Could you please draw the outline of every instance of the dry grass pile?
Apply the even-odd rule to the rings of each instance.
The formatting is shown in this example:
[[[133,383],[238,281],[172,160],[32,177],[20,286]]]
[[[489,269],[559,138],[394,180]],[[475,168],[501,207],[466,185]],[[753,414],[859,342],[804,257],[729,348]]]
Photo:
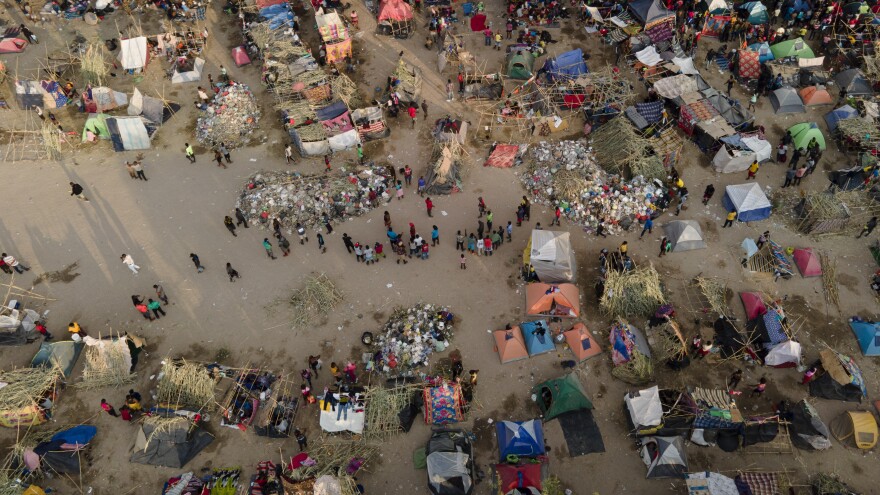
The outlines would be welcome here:
[[[289,301],[293,311],[293,326],[296,327],[308,324],[317,318],[327,316],[343,299],[343,295],[331,280],[325,275],[321,275],[309,277],[303,287],[293,292]]]
[[[8,371],[0,371],[0,382],[5,384],[0,390],[0,410],[19,410],[33,405],[39,402],[44,395],[55,387],[57,381],[62,375],[62,370],[57,366],[47,367],[21,368]]]
[[[606,314],[612,316],[644,316],[652,314],[658,307],[666,302],[660,281],[659,275],[652,264],[646,267],[638,267],[633,270],[620,272],[613,270],[609,270],[606,276],[605,289],[600,301],[600,305]]]
[[[198,410],[212,410],[215,405],[215,379],[211,375],[206,367],[200,364],[188,362],[184,360],[174,361],[167,359],[163,362],[163,366],[157,388],[157,396],[160,403],[176,404],[182,407],[191,408]]]
[[[125,336],[112,340],[103,340],[100,345],[90,345],[85,347],[84,358],[85,363],[81,382],[77,386],[81,388],[90,389],[105,387],[109,386],[118,387],[132,382],[136,376],[131,370],[132,361],[130,352]]]

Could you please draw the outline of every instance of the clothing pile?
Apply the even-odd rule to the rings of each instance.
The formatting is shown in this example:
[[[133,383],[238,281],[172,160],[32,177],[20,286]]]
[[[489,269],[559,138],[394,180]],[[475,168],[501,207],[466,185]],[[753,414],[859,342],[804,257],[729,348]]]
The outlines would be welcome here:
[[[235,83],[224,87],[215,96],[198,118],[196,129],[198,141],[211,147],[224,143],[226,147],[230,149],[240,147],[247,144],[253,136],[254,132],[257,128],[260,117],[260,111],[255,98],[247,85]]]
[[[444,307],[428,304],[418,304],[410,308],[397,308],[391,316],[373,345],[379,349],[374,356],[374,360],[385,373],[393,373],[422,366],[427,366],[430,355],[435,352],[441,352],[447,348],[453,336],[453,325],[454,315]]]
[[[553,207],[559,205],[567,219],[583,226],[585,231],[594,232],[601,221],[605,223],[605,233],[616,234],[628,229],[633,222],[647,217],[655,208],[652,199],[662,196],[663,192],[660,186],[639,176],[628,182],[620,176],[608,173],[596,163],[593,151],[583,139],[578,141],[541,142],[531,148],[531,161],[528,169],[518,174],[525,187],[531,194],[533,202]]]
[[[384,167],[361,167],[350,172],[348,176],[328,175],[304,175],[287,171],[269,171],[259,172],[249,178],[236,204],[249,220],[250,225],[270,227],[273,219],[277,218],[289,233],[293,233],[293,229],[298,222],[307,228],[319,228],[325,224],[364,214],[390,199],[387,189],[388,180]]]

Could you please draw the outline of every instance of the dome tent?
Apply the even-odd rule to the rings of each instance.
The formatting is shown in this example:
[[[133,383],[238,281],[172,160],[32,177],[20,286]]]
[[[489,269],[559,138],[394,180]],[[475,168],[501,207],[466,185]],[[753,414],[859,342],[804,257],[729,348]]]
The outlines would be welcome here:
[[[707,247],[703,237],[699,223],[692,220],[677,220],[664,225],[664,231],[666,235],[673,244],[672,252],[680,252],[698,249],[704,249]]]
[[[747,184],[731,185],[727,186],[725,192],[722,202],[725,208],[729,211],[737,211],[737,220],[745,222],[763,220],[770,217],[772,206],[758,183],[747,183]]]

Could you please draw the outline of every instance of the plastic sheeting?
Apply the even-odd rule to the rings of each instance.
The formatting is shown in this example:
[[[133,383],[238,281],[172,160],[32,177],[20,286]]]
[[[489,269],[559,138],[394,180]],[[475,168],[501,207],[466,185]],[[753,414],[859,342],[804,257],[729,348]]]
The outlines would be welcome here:
[[[658,94],[663,97],[668,99],[672,99],[688,93],[695,92],[699,90],[696,78],[683,74],[662,78],[654,83],[654,87]]]
[[[571,245],[569,232],[560,232],[544,230],[532,230],[529,261],[541,281],[546,283],[563,282],[575,282],[577,275],[575,252]]]
[[[647,66],[652,67],[656,65],[662,61],[661,57],[657,51],[654,45],[650,45],[635,54],[637,59],[642,63]]]
[[[149,52],[147,45],[147,38],[143,36],[133,38],[120,40],[120,50],[118,58],[123,69],[128,70],[143,68],[147,63]]]
[[[347,431],[357,434],[363,433],[365,422],[365,408],[351,403],[346,411],[340,415],[339,411],[340,405],[336,404],[336,411],[322,400],[317,403],[320,408],[320,415],[319,422],[322,430],[333,433]],[[332,394],[338,403],[339,394]]]
[[[650,388],[641,390],[636,393],[629,393],[625,395],[624,400],[634,427],[637,429],[650,426],[657,426],[662,423],[663,413],[663,409],[661,401],[659,397],[659,386],[654,386]]]
[[[727,186],[723,202],[724,206],[730,211],[736,210],[738,220],[747,222],[761,220],[768,218],[771,213],[772,206],[758,183],[749,183],[747,184],[731,185]]]
[[[126,151],[150,149],[150,139],[149,134],[143,121],[140,117],[115,117],[107,119],[106,122],[115,151],[119,152]]]
[[[203,59],[197,57],[194,62],[193,70],[184,72],[178,72],[176,70],[172,76],[172,84],[186,83],[189,82],[200,81],[205,63]]]

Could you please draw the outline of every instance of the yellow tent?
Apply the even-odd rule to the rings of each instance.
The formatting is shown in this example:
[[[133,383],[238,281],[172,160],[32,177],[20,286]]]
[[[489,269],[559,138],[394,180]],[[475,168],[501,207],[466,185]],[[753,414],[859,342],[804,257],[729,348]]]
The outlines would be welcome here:
[[[861,449],[871,449],[877,444],[878,434],[878,425],[872,413],[867,411],[847,411],[846,413],[839,416],[831,423],[831,430],[835,437],[842,443],[852,445],[847,441],[850,437],[857,448]]]

